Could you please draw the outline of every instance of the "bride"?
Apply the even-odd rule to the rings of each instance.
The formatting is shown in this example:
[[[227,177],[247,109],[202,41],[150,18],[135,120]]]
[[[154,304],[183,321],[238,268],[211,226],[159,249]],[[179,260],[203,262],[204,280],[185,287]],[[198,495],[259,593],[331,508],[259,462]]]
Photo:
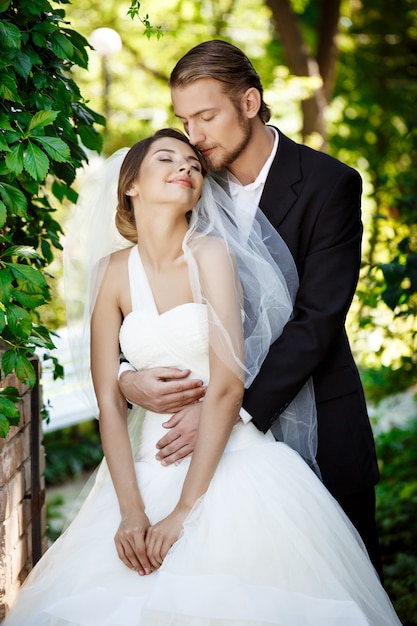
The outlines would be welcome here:
[[[81,248],[88,250],[88,292],[92,299],[85,307],[91,335],[91,368],[105,458],[79,515],[34,568],[3,626],[331,626],[400,625],[356,531],[315,473],[316,412],[309,385],[286,413],[288,440],[299,442],[296,450],[238,419],[243,393],[258,371],[270,345],[291,315],[297,277],[285,245],[260,212],[248,240],[240,241],[226,194],[207,176],[204,161],[181,132],[165,129],[109,160],[103,177],[92,185],[94,199],[81,204],[67,253],[74,267],[79,265]],[[168,366],[191,370],[190,376],[207,382],[194,454],[178,465],[162,466],[155,458],[155,448],[167,417],[135,407],[128,411],[117,382],[120,349],[137,369]],[[117,197],[110,182],[118,175],[122,157]],[[85,284],[72,282],[86,298]],[[76,368],[83,369],[80,356]]]

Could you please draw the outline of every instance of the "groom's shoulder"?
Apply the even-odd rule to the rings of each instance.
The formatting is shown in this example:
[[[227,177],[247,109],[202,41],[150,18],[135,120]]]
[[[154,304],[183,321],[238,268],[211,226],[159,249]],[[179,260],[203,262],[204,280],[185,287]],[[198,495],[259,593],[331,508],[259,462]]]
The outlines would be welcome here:
[[[277,155],[275,161],[279,160],[295,159],[299,162],[302,170],[337,175],[350,174],[354,176],[359,176],[358,172],[353,168],[335,157],[326,153],[313,148],[302,143],[299,143],[290,138],[278,129],[276,129],[279,134],[279,145]]]

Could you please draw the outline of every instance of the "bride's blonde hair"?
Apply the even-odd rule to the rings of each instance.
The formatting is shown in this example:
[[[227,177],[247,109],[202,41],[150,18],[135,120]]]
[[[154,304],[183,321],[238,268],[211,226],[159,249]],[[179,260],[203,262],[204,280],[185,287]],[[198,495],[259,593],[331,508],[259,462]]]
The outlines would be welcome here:
[[[116,226],[120,234],[125,238],[133,243],[137,243],[138,238],[132,202],[130,197],[126,193],[138,176],[143,161],[155,141],[163,137],[173,138],[183,142],[190,146],[195,153],[202,167],[202,173],[204,177],[207,173],[207,165],[204,158],[193,145],[191,145],[186,135],[178,130],[170,128],[166,128],[158,131],[153,135],[134,144],[125,157],[120,170],[117,195],[118,200],[115,219]]]

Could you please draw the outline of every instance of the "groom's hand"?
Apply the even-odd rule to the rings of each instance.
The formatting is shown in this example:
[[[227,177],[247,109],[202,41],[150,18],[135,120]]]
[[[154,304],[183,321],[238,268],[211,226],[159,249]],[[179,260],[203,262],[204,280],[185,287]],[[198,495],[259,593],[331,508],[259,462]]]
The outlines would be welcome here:
[[[168,433],[157,442],[156,446],[158,450],[156,457],[163,465],[168,465],[179,462],[193,453],[196,441],[201,409],[201,402],[197,402],[188,405],[176,413],[167,421],[163,423],[164,428],[169,429]]]
[[[146,409],[160,414],[175,413],[187,405],[195,402],[204,396],[205,388],[202,381],[197,379],[189,379],[190,370],[182,370],[175,368],[162,367],[135,371],[130,370],[122,373],[119,378],[119,386],[122,393],[127,400]]]

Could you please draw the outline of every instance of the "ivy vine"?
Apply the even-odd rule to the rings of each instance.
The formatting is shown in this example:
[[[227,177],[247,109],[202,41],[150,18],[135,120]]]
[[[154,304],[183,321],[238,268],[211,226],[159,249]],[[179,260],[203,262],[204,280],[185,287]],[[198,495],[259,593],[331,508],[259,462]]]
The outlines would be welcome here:
[[[88,41],[68,26],[63,8],[54,8],[48,0],[0,0],[0,44],[2,52],[0,60],[0,335],[2,346],[0,381],[13,372],[23,384],[33,386],[37,378],[31,360],[36,348],[54,349],[52,335],[42,322],[39,308],[50,300],[47,269],[54,257],[54,249],[61,249],[60,239],[61,227],[54,217],[57,203],[77,200],[77,194],[72,186],[78,168],[88,161],[86,149],[101,152],[102,138],[95,125],[105,125],[105,119],[88,107],[71,75],[72,66],[88,67]],[[6,436],[11,426],[19,422],[17,389],[9,385],[0,389],[0,437]],[[57,360],[53,358],[55,378],[62,375],[62,369]],[[53,2],[61,7],[67,0]]]

